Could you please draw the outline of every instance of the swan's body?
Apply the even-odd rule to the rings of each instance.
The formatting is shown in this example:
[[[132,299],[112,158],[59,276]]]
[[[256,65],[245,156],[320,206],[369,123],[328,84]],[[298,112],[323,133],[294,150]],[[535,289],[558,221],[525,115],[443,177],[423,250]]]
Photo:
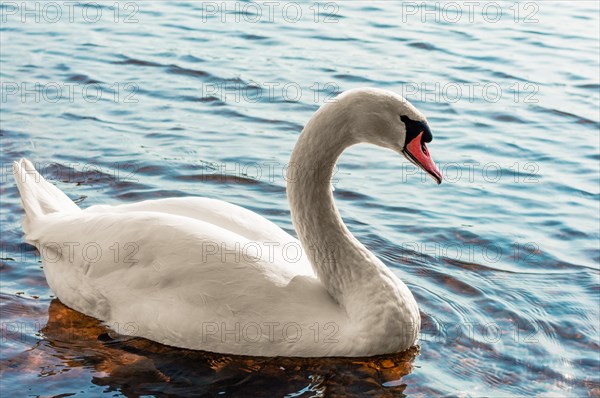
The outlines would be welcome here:
[[[59,190],[36,173],[32,164],[24,159],[15,164],[15,172],[26,215],[23,224],[27,240],[38,247],[44,261],[44,271],[50,287],[63,304],[102,320],[117,331],[143,337],[173,346],[235,354],[266,356],[365,356],[405,350],[415,343],[420,326],[418,306],[408,288],[382,263],[350,234],[336,210],[330,188],[330,176],[336,159],[346,147],[364,141],[402,151],[408,146],[409,127],[391,126],[390,113],[425,123],[423,116],[398,95],[380,90],[364,89],[342,94],[335,103],[323,106],[307,124],[292,155],[293,170],[288,177],[288,196],[299,241],[263,217],[241,207],[217,200],[202,198],[180,198],[156,200],[118,206],[95,206],[82,210]],[[361,121],[354,113],[363,111],[366,115]],[[374,128],[379,130],[372,138],[366,133]]]

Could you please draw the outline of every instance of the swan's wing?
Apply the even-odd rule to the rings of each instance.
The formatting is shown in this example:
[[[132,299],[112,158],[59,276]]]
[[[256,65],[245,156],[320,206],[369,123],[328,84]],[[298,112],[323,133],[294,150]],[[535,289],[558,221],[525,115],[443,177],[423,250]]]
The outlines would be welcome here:
[[[260,242],[252,241],[243,236],[214,224],[188,217],[164,213],[144,211],[94,213],[90,212],[70,213],[52,213],[36,221],[36,225],[27,236],[28,241],[45,245],[40,252],[44,255],[45,251],[59,251],[61,255],[66,255],[58,247],[87,247],[89,264],[94,264],[93,273],[110,273],[113,267],[120,266],[121,247],[128,246],[130,251],[139,257],[135,263],[144,266],[151,266],[154,259],[158,260],[168,255],[175,255],[186,258],[195,263],[210,263],[211,258],[221,263],[240,263],[240,258],[245,258],[256,267],[263,269],[266,274],[287,279],[304,273],[293,264],[277,263],[261,252]],[[186,265],[171,263],[169,267],[178,267]],[[106,253],[114,252],[113,260]]]
[[[187,217],[213,224],[236,234],[243,236],[252,241],[265,242],[279,242],[283,244],[298,241],[272,222],[256,213],[244,208],[221,200],[199,197],[186,197],[184,198],[169,198],[154,200],[150,200],[134,203],[114,206],[104,205],[91,206],[84,212],[103,213],[125,213],[143,211],[157,212]]]
[[[270,262],[283,266],[291,266],[294,273],[313,276],[315,275],[306,253],[299,241],[272,222],[258,214],[239,206],[219,200],[199,197],[190,197],[186,198],[172,198],[153,200],[115,206],[100,205],[91,207],[85,210],[84,213],[100,213],[104,214],[115,213],[126,214],[134,212],[155,212],[186,217],[208,223],[245,238],[249,241],[248,245],[258,244],[262,246],[262,255],[269,258]]]
[[[141,292],[168,291],[171,286],[189,285],[207,294],[218,295],[223,291],[223,285],[235,285],[238,292],[271,286],[284,286],[298,274],[292,264],[278,264],[263,255],[260,247],[241,236],[209,223],[180,216],[150,212],[108,213],[103,214],[82,212],[76,214],[54,213],[38,219],[26,238],[37,245],[43,259],[48,282],[55,293],[73,307],[80,310],[103,303],[84,302],[88,300],[95,301],[103,297],[117,297],[119,291]],[[96,314],[88,308],[84,312],[106,320],[106,315]]]

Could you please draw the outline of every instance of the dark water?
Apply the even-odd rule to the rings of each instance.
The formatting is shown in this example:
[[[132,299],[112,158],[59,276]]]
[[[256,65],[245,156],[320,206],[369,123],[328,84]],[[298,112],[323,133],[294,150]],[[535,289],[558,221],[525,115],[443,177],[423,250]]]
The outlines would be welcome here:
[[[502,15],[482,3],[470,12],[467,3],[440,3],[423,10],[405,2],[305,3],[299,9],[295,3],[266,4],[154,1],[67,6],[49,2],[38,3],[2,2],[1,38],[2,123],[1,294],[2,301],[1,396],[213,396],[497,396],[600,396],[599,363],[599,212],[599,9],[596,1],[502,3]],[[370,147],[355,147],[343,155],[334,182],[338,205],[350,229],[410,286],[420,306],[424,323],[419,347],[407,353],[367,359],[252,359],[174,349],[111,331],[98,322],[66,308],[54,298],[43,277],[38,253],[22,241],[20,206],[9,163],[24,155],[36,162],[42,173],[82,206],[189,195],[219,198],[250,208],[292,231],[285,191],[284,168],[300,129],[317,107],[336,92],[358,86],[375,86],[403,93],[428,116],[435,139],[430,148],[447,180],[439,187],[393,153]]]

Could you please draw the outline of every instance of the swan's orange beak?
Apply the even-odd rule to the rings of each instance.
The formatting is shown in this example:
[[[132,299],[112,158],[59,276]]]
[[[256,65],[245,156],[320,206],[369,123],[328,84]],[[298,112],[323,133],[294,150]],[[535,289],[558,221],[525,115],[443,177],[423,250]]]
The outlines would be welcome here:
[[[442,175],[429,153],[425,142],[422,142],[423,131],[418,136],[411,140],[405,147],[403,151],[405,155],[409,160],[429,174],[439,185],[442,181]]]

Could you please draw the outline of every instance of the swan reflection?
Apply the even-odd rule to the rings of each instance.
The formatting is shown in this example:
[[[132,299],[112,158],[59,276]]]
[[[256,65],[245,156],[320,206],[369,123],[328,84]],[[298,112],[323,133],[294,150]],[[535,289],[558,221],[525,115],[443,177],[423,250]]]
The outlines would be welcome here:
[[[205,395],[244,396],[397,396],[407,387],[401,379],[411,372],[418,348],[414,347],[404,353],[365,358],[255,358],[220,354],[174,348],[144,339],[115,333],[99,321],[66,307],[57,298],[50,302],[48,323],[40,330],[41,339],[34,348],[23,353],[4,369],[5,377],[9,371],[26,372],[39,371],[38,377],[62,378],[60,385],[68,389],[69,381],[81,375],[82,371],[91,372],[93,384],[106,387],[106,391],[117,391],[128,397],[147,395],[160,396],[200,396]]]

